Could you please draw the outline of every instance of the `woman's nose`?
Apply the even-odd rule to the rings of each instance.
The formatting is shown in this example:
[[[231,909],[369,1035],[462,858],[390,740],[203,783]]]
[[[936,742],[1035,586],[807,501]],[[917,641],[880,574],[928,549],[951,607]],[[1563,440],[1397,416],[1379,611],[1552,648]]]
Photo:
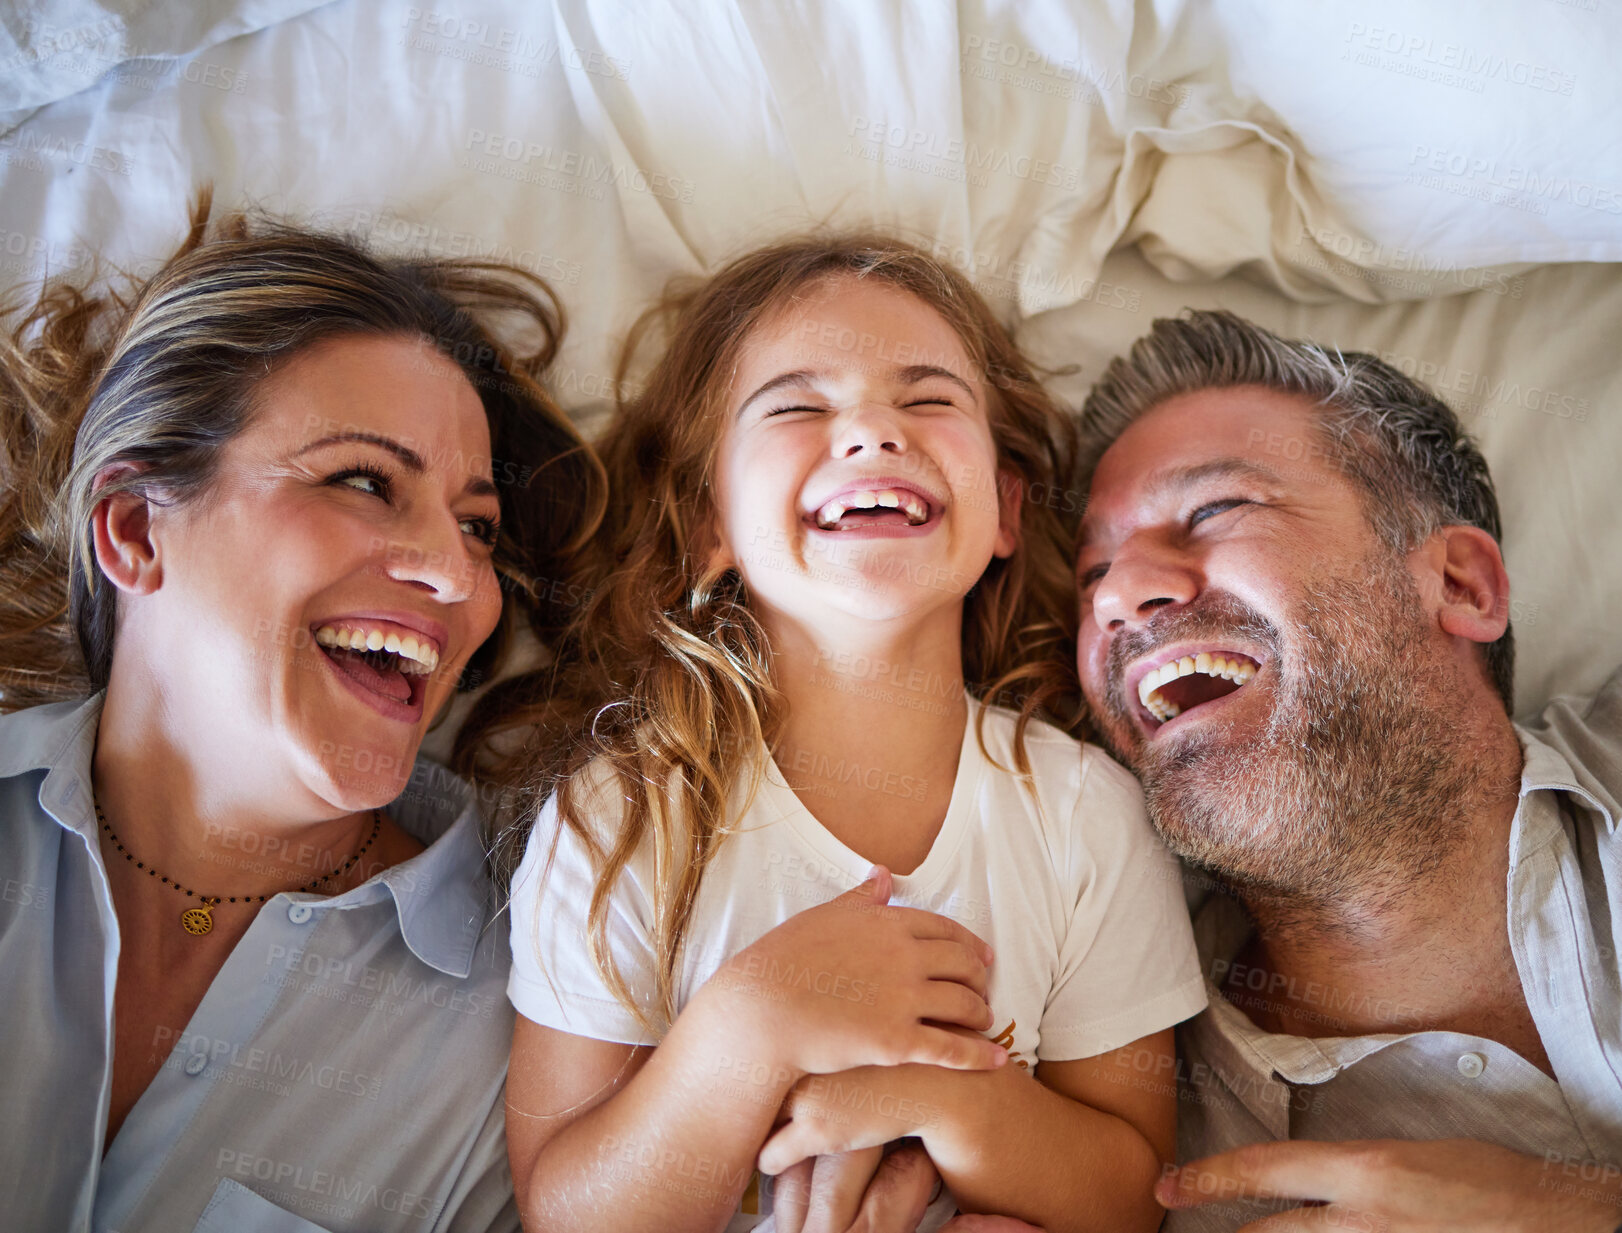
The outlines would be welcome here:
[[[476,558],[468,549],[466,534],[462,531],[459,520],[446,510],[416,521],[407,535],[389,544],[386,556],[386,567],[391,577],[425,587],[444,603],[461,602],[472,597],[489,571],[489,564]]]

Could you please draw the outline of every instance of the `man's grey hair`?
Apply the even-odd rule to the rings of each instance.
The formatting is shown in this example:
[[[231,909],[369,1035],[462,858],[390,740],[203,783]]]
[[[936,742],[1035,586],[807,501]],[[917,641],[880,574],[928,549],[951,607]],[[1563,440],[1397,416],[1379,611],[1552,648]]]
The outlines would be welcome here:
[[[1176,396],[1205,389],[1255,385],[1306,398],[1318,412],[1318,442],[1326,461],[1355,481],[1376,536],[1394,552],[1408,552],[1444,525],[1471,525],[1502,541],[1499,507],[1487,463],[1450,408],[1430,390],[1371,354],[1327,349],[1309,341],[1284,339],[1228,311],[1187,310],[1180,318],[1162,318],[1122,356],[1113,359],[1081,408],[1082,481],[1085,486],[1102,454],[1139,416]],[[1514,632],[1507,625],[1503,636],[1483,648],[1486,670],[1508,713],[1513,713]]]

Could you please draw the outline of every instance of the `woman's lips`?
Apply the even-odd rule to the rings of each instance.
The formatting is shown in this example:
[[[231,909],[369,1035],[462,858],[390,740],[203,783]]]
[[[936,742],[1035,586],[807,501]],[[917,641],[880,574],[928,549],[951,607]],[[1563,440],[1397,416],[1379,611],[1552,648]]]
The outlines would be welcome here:
[[[398,671],[381,672],[351,652],[320,649],[323,659],[331,668],[334,676],[349,692],[385,717],[414,725],[421,720],[427,678],[423,676],[408,676]]]

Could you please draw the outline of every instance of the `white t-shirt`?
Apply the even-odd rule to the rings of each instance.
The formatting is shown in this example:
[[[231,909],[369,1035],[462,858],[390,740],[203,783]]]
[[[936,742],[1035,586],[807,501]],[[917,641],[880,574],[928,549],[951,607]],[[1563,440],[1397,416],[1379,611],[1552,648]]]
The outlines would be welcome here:
[[[911,874],[896,877],[892,902],[953,917],[990,943],[995,951],[988,991],[996,1022],[988,1035],[1007,1045],[1015,1064],[1080,1059],[1108,1052],[1197,1014],[1207,1004],[1177,864],[1148,824],[1136,780],[1101,750],[1036,721],[1028,726],[1024,742],[1033,774],[1028,784],[1012,771],[1016,715],[972,699],[948,812],[927,857]],[[866,879],[871,864],[825,830],[794,792],[764,749],[765,771],[738,829],[720,842],[699,889],[678,973],[677,1013],[724,962],[787,918],[838,896]],[[508,989],[516,1010],[537,1024],[594,1039],[642,1045],[658,1043],[602,981],[587,952],[586,921],[595,879],[580,839],[558,825],[554,800],[542,808],[511,889],[513,962]],[[610,899],[607,939],[631,989],[652,1009],[652,851],[646,846],[631,860]],[[598,791],[604,839],[618,826],[614,792]],[[739,1214],[728,1232],[753,1228],[761,1216]],[[975,736],[976,714],[985,708],[984,739],[989,761]],[[558,849],[543,889],[540,878],[556,835]]]

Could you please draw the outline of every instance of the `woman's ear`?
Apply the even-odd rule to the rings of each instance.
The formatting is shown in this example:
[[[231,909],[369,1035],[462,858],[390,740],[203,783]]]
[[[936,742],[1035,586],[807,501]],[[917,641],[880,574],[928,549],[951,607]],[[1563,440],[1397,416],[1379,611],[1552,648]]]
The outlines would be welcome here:
[[[1024,480],[1011,470],[1001,469],[997,473],[997,483],[999,522],[997,535],[994,545],[994,556],[1000,558],[1010,557],[1018,547],[1021,528],[1021,513],[1025,495]]]
[[[1443,631],[1479,643],[1493,643],[1502,636],[1509,623],[1509,581],[1498,543],[1490,533],[1471,525],[1443,526],[1432,538],[1432,550],[1426,554],[1442,585],[1436,616]]]
[[[141,489],[117,491],[98,502],[91,514],[93,544],[98,566],[113,585],[126,594],[149,595],[161,585],[162,567],[158,546],[153,533],[154,515],[160,507]],[[135,463],[111,463],[96,473],[94,484],[98,487],[127,473],[136,475],[143,469]]]

